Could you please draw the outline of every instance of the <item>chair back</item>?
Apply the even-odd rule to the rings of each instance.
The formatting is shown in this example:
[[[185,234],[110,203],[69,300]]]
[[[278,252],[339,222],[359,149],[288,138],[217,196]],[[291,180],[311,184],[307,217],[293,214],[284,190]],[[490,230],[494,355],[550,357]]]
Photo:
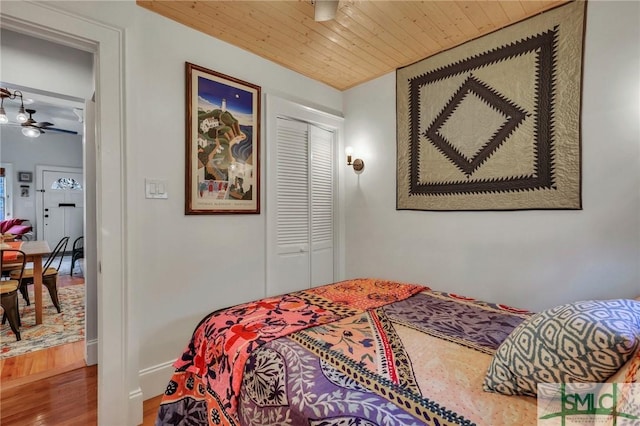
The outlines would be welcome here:
[[[43,273],[49,268],[58,254],[62,253],[63,254],[60,258],[58,264],[56,268],[58,270],[60,269],[66,247],[70,238],[71,237],[65,236],[59,241],[54,249],[50,254],[45,263],[43,267]]]
[[[83,252],[83,236],[79,236],[81,237],[76,238],[73,243],[72,252],[73,254],[78,253],[82,254]]]
[[[25,253],[21,250],[17,249],[0,249],[0,270],[4,262],[12,265],[13,270],[19,270],[20,272],[18,280],[19,283],[22,283],[26,262],[26,257]]]

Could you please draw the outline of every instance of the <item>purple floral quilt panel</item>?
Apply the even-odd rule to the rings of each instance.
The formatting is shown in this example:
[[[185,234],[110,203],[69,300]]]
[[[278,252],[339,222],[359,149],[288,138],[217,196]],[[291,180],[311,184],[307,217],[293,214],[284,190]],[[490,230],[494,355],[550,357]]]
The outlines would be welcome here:
[[[466,346],[492,355],[503,340],[507,337],[512,330],[530,315],[527,311],[516,309],[505,305],[488,303],[452,294],[434,291],[420,293],[408,300],[398,302],[385,306],[383,310],[390,320],[419,330],[428,334]]]

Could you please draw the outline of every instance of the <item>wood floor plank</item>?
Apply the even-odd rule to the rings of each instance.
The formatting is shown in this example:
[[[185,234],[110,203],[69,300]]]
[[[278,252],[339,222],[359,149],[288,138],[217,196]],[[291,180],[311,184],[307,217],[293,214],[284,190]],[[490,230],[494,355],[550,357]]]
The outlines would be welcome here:
[[[5,387],[11,387],[15,385],[13,381],[20,380],[20,384],[54,375],[84,366],[84,340],[57,346],[43,350],[8,358],[3,362],[0,374],[0,383]],[[29,380],[29,376],[34,376],[30,379]]]
[[[42,425],[76,425],[83,426],[97,424],[97,366],[85,367],[13,388],[0,390],[0,422],[3,426]],[[143,402],[143,426],[150,426],[154,424],[162,396],[158,396]]]
[[[155,423],[155,421],[162,397],[160,394],[159,396],[149,399],[143,402],[143,426],[153,426]]]
[[[82,424],[86,425],[95,424],[97,420],[97,366],[78,369],[59,375],[9,389],[0,389],[0,422],[3,426],[47,424],[51,425],[66,424]]]

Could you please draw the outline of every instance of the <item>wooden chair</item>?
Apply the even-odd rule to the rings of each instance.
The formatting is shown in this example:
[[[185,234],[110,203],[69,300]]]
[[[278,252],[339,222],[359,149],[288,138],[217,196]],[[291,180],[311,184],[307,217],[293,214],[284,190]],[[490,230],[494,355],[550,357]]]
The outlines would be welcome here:
[[[21,266],[19,261],[12,261],[11,263],[5,262],[2,264],[1,271],[1,278],[9,278],[12,271],[20,269]],[[28,296],[28,294],[25,290],[21,289],[21,293],[28,307],[30,303]],[[29,264],[29,262],[26,263]]]
[[[58,298],[57,285],[58,270],[59,270],[63,259],[65,250],[69,240],[69,236],[62,238],[50,254],[43,266],[43,275],[42,277],[43,283],[47,288],[53,303],[59,314],[61,310]],[[33,274],[34,272],[32,268],[25,269],[21,279],[22,283],[20,290],[28,306],[30,303],[27,288],[28,285],[33,283]],[[57,267],[52,267],[51,265],[55,259],[60,253],[61,255]],[[16,270],[10,273],[10,279],[16,279],[20,272]]]
[[[4,249],[0,251],[0,264],[3,263],[3,259],[7,257],[11,258],[10,262],[14,265],[19,265],[19,269],[14,269],[16,279],[0,280],[0,304],[4,310],[4,314],[2,320],[3,325],[8,318],[11,329],[16,335],[17,342],[21,340],[19,328],[21,324],[20,320],[17,293],[23,284],[22,280],[25,269],[26,261],[26,257],[23,251],[15,249]]]
[[[73,276],[74,267],[77,260],[84,258],[83,240],[83,236],[81,236],[74,240],[72,250],[71,259],[70,276]]]

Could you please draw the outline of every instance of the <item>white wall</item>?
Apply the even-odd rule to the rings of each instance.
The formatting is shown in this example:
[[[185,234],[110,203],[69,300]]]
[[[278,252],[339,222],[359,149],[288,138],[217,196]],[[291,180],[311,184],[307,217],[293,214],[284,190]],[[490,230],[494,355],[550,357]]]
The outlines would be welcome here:
[[[251,54],[171,21],[128,2],[57,2],[48,4],[125,30],[126,89],[125,94],[127,201],[126,211],[128,252],[127,261],[128,300],[131,326],[127,331],[131,357],[138,355],[144,399],[163,392],[171,372],[170,363],[181,354],[195,326],[207,313],[222,307],[261,297],[265,294],[265,237],[264,192],[261,197],[262,213],[258,215],[184,216],[185,94],[185,60],[261,86],[263,94],[270,93],[298,101],[326,111],[340,113],[342,106],[342,93]],[[144,178],[167,179],[169,197],[166,201],[144,199]],[[262,155],[261,174],[264,179],[265,131],[261,132]]]
[[[13,189],[13,206],[14,217],[29,220],[35,228],[36,223],[35,196],[35,165],[51,165],[82,168],[83,164],[82,137],[77,135],[55,134],[51,132],[36,139],[26,137],[19,132],[14,132],[15,129],[1,129],[0,134],[0,145],[1,159],[3,163],[12,163],[14,172]],[[17,175],[21,171],[27,171],[32,173],[33,179],[31,183],[18,182]],[[21,185],[29,185],[29,197],[21,197]]]
[[[390,74],[345,92],[345,143],[365,151],[366,168],[362,176],[346,173],[346,277],[373,276],[423,283],[435,288],[536,310],[576,299],[634,296],[640,293],[640,2],[588,2],[583,83],[582,140],[582,179],[583,211],[450,212],[396,211],[395,74]]]
[[[14,85],[37,89],[74,98],[85,99],[90,99],[94,91],[93,70],[93,54],[43,40],[39,40],[35,44],[33,38],[13,31],[3,30],[0,34],[0,46],[2,50],[1,73],[0,81]]]

